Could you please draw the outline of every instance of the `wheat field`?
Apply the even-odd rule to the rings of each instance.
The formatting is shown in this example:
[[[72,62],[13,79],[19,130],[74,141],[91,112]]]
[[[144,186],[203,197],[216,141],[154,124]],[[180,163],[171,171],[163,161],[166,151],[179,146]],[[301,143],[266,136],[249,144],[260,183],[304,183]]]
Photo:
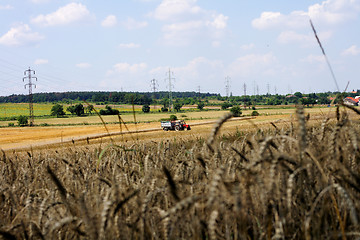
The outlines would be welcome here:
[[[335,119],[324,118],[320,124],[308,124],[309,116],[299,107],[296,112],[297,119],[287,125],[273,124],[272,128],[258,128],[242,134],[221,134],[221,125],[232,116],[227,114],[218,120],[208,138],[182,139],[123,144],[118,142],[93,146],[71,147],[61,149],[20,153],[0,153],[0,238],[7,239],[356,239],[360,238],[359,216],[360,204],[360,186],[359,115],[349,117],[352,111],[338,108]]]

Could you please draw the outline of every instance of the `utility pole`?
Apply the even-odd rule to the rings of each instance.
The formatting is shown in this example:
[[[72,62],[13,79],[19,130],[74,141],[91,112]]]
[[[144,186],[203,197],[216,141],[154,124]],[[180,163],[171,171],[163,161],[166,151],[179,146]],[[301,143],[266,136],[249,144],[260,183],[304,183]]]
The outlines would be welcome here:
[[[267,93],[269,96],[270,92],[270,85],[271,84],[267,83]]]
[[[37,82],[37,77],[32,76],[33,73],[35,76],[35,71],[30,69],[30,66],[29,69],[24,71],[25,78],[24,76],[23,78],[23,82],[24,82],[26,78],[30,82],[24,85],[24,86],[26,90],[26,86],[28,86],[29,92],[29,109],[30,113],[29,118],[29,125],[32,126],[33,126],[34,122],[33,104],[32,87],[33,86],[35,86],[36,89],[36,84],[34,84],[32,83],[32,79],[35,79]]]
[[[201,90],[199,85],[197,89],[198,91],[198,100],[200,103],[201,99]]]
[[[152,79],[151,82],[151,86],[150,84],[151,88],[152,92],[153,90],[153,99],[157,98],[156,97],[156,92],[158,88],[158,84],[156,79]],[[153,105],[154,107],[154,111],[156,108],[155,102],[154,100],[154,105]]]
[[[169,95],[169,111],[171,112],[173,107],[172,98],[172,91],[173,85],[172,80],[176,80],[174,79],[176,78],[172,77],[174,75],[173,71],[172,73],[169,67],[168,75],[168,79]]]
[[[226,77],[225,78],[225,84],[226,94],[227,98],[229,98],[230,88],[230,79],[232,79],[228,76]]]

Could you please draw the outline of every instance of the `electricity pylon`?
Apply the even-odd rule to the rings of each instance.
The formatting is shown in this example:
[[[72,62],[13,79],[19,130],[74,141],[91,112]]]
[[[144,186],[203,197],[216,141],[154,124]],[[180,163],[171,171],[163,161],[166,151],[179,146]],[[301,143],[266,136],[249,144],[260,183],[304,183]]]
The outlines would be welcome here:
[[[36,89],[36,84],[34,84],[32,83],[32,79],[35,79],[37,82],[37,77],[31,75],[34,74],[35,76],[35,71],[30,69],[30,66],[29,69],[24,71],[25,78],[24,76],[23,78],[23,83],[27,78],[29,82],[28,83],[24,85],[24,86],[26,90],[26,86],[28,86],[29,92],[29,113],[30,111],[29,118],[29,125],[32,126],[33,126],[34,122],[33,101],[32,90],[32,86],[35,86]]]
[[[151,86],[150,84],[151,88],[152,92],[153,90],[153,97],[154,107],[153,105],[155,111],[156,107],[156,103],[155,100],[156,96],[156,92],[158,88],[159,85],[158,84],[156,79],[152,79],[151,82]]]
[[[229,98],[230,94],[230,79],[232,79],[228,76],[226,77],[225,78],[225,85],[226,93],[226,97]]]
[[[175,73],[171,72],[170,67],[168,73],[168,77],[167,81],[168,79],[169,95],[169,111],[171,112],[173,108],[172,95],[172,89],[174,86],[172,82],[176,78],[172,77],[174,74]]]

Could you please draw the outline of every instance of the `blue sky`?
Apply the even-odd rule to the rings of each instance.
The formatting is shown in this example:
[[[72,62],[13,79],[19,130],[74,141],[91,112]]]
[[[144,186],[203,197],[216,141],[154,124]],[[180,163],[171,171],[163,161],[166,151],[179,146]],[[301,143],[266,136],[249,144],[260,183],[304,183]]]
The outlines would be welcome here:
[[[150,83],[151,79],[157,79],[159,91],[166,91],[169,85],[165,79],[170,68],[174,78],[173,91],[198,91],[225,94],[225,77],[230,76],[230,91],[235,95],[244,95],[244,83],[248,94],[263,94],[268,92],[283,94],[299,91],[305,93],[337,90],[336,86],[309,24],[311,18],[333,69],[341,92],[349,84],[348,90],[360,89],[360,0],[304,0],[300,1],[278,0],[140,0],[108,0],[104,1],[86,0],[73,1],[61,0],[0,0],[0,96],[27,93],[22,80],[24,71],[29,68],[34,69],[38,78],[34,92],[83,91],[151,91]]]

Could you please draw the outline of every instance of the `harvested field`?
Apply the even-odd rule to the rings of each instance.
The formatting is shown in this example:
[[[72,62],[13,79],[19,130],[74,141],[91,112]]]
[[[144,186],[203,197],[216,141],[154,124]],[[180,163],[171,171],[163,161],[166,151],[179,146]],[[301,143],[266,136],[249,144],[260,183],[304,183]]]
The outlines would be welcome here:
[[[1,128],[2,137],[0,139],[0,148],[5,150],[34,147],[50,143],[60,144],[81,138],[92,137],[107,134],[106,130],[101,123],[101,119],[97,116],[92,116],[88,117],[66,118],[37,119],[35,123],[39,125],[46,123],[52,126],[29,128],[30,127]],[[162,113],[156,114],[136,114],[136,121],[141,122],[138,124],[126,124],[126,127],[118,124],[119,120],[117,116],[102,116],[103,120],[107,123],[107,127],[110,133],[117,133],[131,131],[158,130],[151,133],[137,133],[136,136],[124,136],[125,140],[142,139],[150,138],[155,139],[172,136],[185,137],[204,136],[210,132],[211,123],[223,115],[229,111],[208,111],[203,112],[189,112],[175,114],[180,118],[185,118],[190,125],[194,126],[190,132],[182,133],[167,133],[165,136],[160,130],[160,119],[171,115]],[[239,131],[245,131],[248,129],[252,129],[254,124],[259,125],[263,124],[268,125],[272,122],[287,121],[294,119],[294,109],[264,109],[258,111],[261,115],[250,121],[242,121],[242,120],[226,124],[224,128],[230,131],[238,130]],[[306,113],[311,115],[311,121],[319,121],[324,115],[328,115],[330,109],[333,111],[336,109],[318,108],[306,109]],[[126,122],[130,122],[134,121],[134,116],[129,114],[120,116]],[[242,113],[247,116],[251,114],[251,110],[247,110]],[[69,124],[80,124],[87,123],[77,126],[66,126]],[[210,123],[206,125],[198,125],[196,124]]]
[[[31,151],[20,153],[2,153],[0,164],[0,198],[0,235],[6,239],[55,239],[245,239],[356,239],[360,234],[358,214],[360,210],[360,172],[359,117],[343,110],[332,119],[323,118],[311,122],[300,108],[292,122],[273,122],[271,127],[258,125],[251,131],[226,131],[226,125],[236,125],[237,121],[225,122],[226,118],[219,122],[203,137],[182,138],[178,135],[171,139],[163,139],[80,146],[72,145],[68,147],[44,151]]]

